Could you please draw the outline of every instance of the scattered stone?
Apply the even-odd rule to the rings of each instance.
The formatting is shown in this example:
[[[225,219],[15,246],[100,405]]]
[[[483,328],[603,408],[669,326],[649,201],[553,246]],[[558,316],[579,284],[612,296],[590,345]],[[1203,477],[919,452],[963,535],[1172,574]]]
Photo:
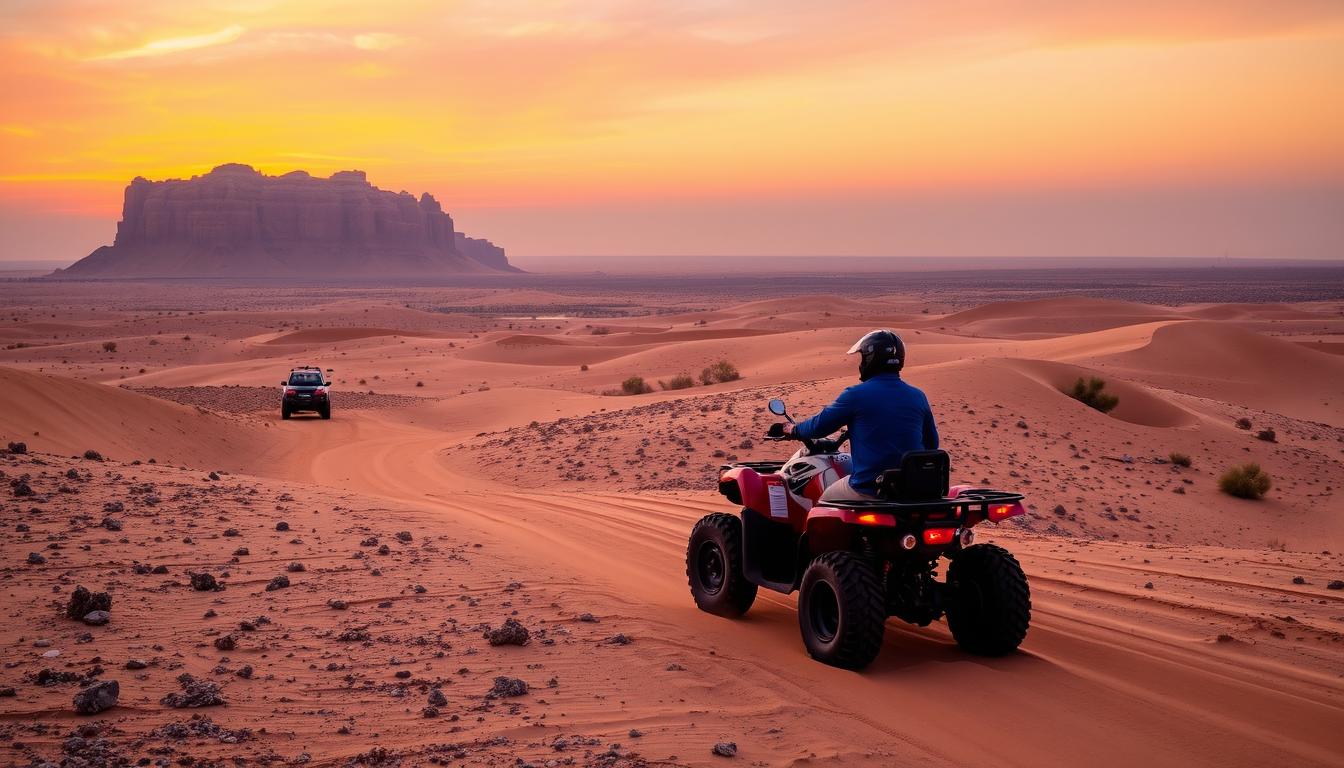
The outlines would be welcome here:
[[[38,565],[45,564],[47,561],[45,557],[39,553],[35,552],[30,552],[27,557],[27,564],[34,565]]]
[[[1145,583],[1144,588],[1150,590],[1154,589],[1154,584],[1150,581]]]
[[[198,591],[211,591],[218,590],[220,586],[215,578],[211,573],[192,573],[190,576],[190,581],[192,588]]]
[[[578,620],[585,623],[596,623],[598,620],[593,614],[588,612],[585,612],[579,615]]]
[[[237,643],[233,635],[224,635],[215,639],[213,644],[215,648],[221,651],[231,651],[236,649]]]
[[[331,599],[327,602],[329,607],[334,610],[345,610],[349,607],[346,601],[338,599]]]
[[[1327,589],[1332,590],[1344,590],[1344,580],[1331,580],[1327,585]]]
[[[530,640],[530,631],[514,618],[508,618],[500,627],[486,630],[483,635],[488,641],[491,646],[512,645],[525,646]]]
[[[228,528],[223,532],[223,536],[228,537],[241,537],[241,532],[236,528]]]
[[[110,622],[110,613],[105,610],[95,610],[88,613],[82,617],[82,621],[87,625],[94,626],[101,626]]]
[[[448,701],[446,696],[441,689],[436,687],[431,689],[428,695],[427,703],[431,707],[442,707],[447,705]]]
[[[282,574],[275,577],[269,582],[265,588],[266,591],[273,591],[289,587],[290,583],[288,577]]]
[[[134,658],[132,659],[128,659],[124,665],[127,670],[141,670],[148,667],[148,663],[143,660]]]
[[[102,509],[105,514],[116,514],[124,512],[124,504],[120,501],[108,501],[110,502],[105,502]]]
[[[109,517],[104,517],[100,524],[104,529],[115,532],[123,530],[123,523],[119,520]]]
[[[487,694],[488,698],[516,697],[525,695],[530,691],[526,682],[520,679],[506,676],[495,676],[491,690]]]
[[[7,446],[9,452],[18,455],[27,454],[28,450],[25,442],[9,442]]]
[[[12,483],[12,491],[14,496],[19,497],[25,497],[34,496],[35,492],[26,481],[19,480]]]
[[[182,691],[165,695],[160,701],[164,705],[175,708],[195,708],[207,706],[221,705],[225,703],[220,693],[220,686],[215,682],[197,679],[188,673],[184,673],[177,678]]]
[[[712,754],[716,756],[729,757],[735,757],[738,749],[736,743],[732,742],[717,742],[712,748]]]
[[[395,534],[395,538],[401,542],[408,543],[412,541],[412,534],[408,531],[401,531]]]
[[[288,564],[287,569],[288,572],[306,572],[306,567],[300,562],[295,561]]]
[[[68,618],[81,619],[90,613],[96,611],[110,611],[112,600],[110,594],[106,592],[91,593],[88,589],[82,586],[77,586],[71,596],[66,613]]]
[[[238,557],[246,556],[250,555],[250,550],[246,547],[239,547],[233,552],[233,556]]]
[[[1296,585],[1301,585],[1306,584],[1306,579],[1301,576],[1296,576],[1292,578],[1292,583]]]
[[[96,714],[116,706],[119,695],[119,683],[114,680],[108,680],[95,683],[82,690],[75,695],[73,700],[75,711],[80,714],[89,715]]]
[[[284,521],[276,522],[275,529],[277,531],[289,531],[290,527],[288,523]]]
[[[633,643],[633,638],[622,633],[618,633],[618,634],[606,639],[603,643],[615,645],[627,645]]]
[[[90,449],[85,451],[83,455],[84,459],[95,461],[104,461],[103,456],[98,451]]]
[[[339,641],[348,642],[361,642],[370,640],[371,636],[367,629],[363,627],[353,627],[345,630],[335,638]]]

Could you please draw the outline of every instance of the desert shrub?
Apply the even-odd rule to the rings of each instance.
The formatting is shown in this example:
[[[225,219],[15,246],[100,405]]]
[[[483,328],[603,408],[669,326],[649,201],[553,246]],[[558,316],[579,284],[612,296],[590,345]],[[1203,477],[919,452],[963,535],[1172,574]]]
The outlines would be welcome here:
[[[591,333],[593,335],[609,335],[611,331],[608,327],[599,326],[592,328]]]
[[[587,364],[583,364],[579,367],[581,371],[587,371],[589,370],[589,366]]]
[[[659,381],[660,387],[665,390],[679,390],[693,387],[696,381],[689,375],[677,375],[666,381]]]
[[[102,349],[106,352],[111,353],[116,351],[117,347],[117,343],[113,341],[106,341],[102,343]]]
[[[423,381],[417,381],[415,385],[416,387],[421,388],[425,386]]]
[[[1272,481],[1269,475],[1262,470],[1258,464],[1250,463],[1230,468],[1219,478],[1219,488],[1224,492],[1235,497],[1249,499],[1259,499],[1272,487]]]
[[[736,380],[741,378],[739,371],[733,364],[725,360],[721,360],[713,365],[703,369],[700,375],[701,382],[706,385]]]
[[[1090,407],[1103,413],[1108,413],[1118,405],[1119,398],[1104,391],[1105,381],[1096,377],[1086,379],[1079,377],[1071,389],[1066,394]]]
[[[1253,424],[1247,417],[1242,417],[1235,420],[1235,425],[1238,429],[1249,430]]]
[[[1272,428],[1259,431],[1256,436],[1259,440],[1270,442],[1276,442],[1276,433]]]
[[[621,383],[621,392],[626,395],[636,395],[649,393],[653,391],[652,387],[648,385],[642,377],[636,376],[632,376]]]
[[[1173,465],[1189,468],[1192,464],[1192,460],[1190,456],[1186,454],[1178,452],[1173,452],[1169,454],[1169,459]]]

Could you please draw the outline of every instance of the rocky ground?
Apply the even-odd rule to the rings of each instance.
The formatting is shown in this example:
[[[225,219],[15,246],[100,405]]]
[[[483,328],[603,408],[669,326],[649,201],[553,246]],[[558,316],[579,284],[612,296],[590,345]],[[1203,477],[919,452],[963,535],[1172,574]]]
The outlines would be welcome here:
[[[0,582],[5,598],[0,685],[0,740],[7,764],[42,766],[285,764],[342,765],[537,765],[628,766],[672,764],[639,756],[639,732],[579,733],[565,726],[565,712],[576,701],[618,693],[575,673],[598,657],[637,653],[636,639],[621,632],[620,623],[586,613],[496,562],[483,546],[427,526],[392,526],[385,511],[355,498],[229,476],[141,464],[5,453],[0,458],[5,536]]]

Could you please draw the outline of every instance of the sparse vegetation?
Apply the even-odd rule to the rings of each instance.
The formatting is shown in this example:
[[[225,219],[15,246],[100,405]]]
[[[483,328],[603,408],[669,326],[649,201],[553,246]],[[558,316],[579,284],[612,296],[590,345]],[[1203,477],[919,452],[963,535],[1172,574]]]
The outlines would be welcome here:
[[[585,372],[589,370],[589,366],[586,364],[582,364],[580,367],[580,371],[584,371]]]
[[[739,371],[733,364],[725,360],[722,360],[702,370],[700,377],[703,384],[707,385],[737,380],[741,378]]]
[[[637,395],[649,393],[653,391],[652,387],[648,385],[642,377],[636,376],[631,376],[621,383],[621,392],[626,395]]]
[[[659,381],[660,387],[664,390],[677,390],[690,388],[694,386],[695,382],[694,378],[689,375],[677,375],[666,381]]]
[[[1071,397],[1094,409],[1107,414],[1118,405],[1119,398],[1104,391],[1105,381],[1097,377],[1091,377],[1087,379],[1079,377],[1070,391],[1065,392]]]
[[[102,343],[102,348],[105,352],[112,353],[116,351],[117,347],[117,343],[113,341],[106,341]]]
[[[1256,436],[1260,440],[1268,442],[1276,442],[1276,432],[1272,428],[1259,431]]]
[[[1235,420],[1235,425],[1238,429],[1247,430],[1251,429],[1252,423],[1249,418],[1242,417]]]
[[[1173,465],[1188,468],[1192,466],[1192,460],[1190,456],[1186,454],[1178,452],[1173,452],[1169,454],[1169,459]]]
[[[1272,486],[1272,478],[1262,470],[1258,464],[1249,463],[1231,468],[1219,478],[1219,488],[1224,492],[1235,497],[1247,499],[1260,499]]]
[[[592,327],[591,335],[607,335],[611,332],[610,328],[602,326]]]

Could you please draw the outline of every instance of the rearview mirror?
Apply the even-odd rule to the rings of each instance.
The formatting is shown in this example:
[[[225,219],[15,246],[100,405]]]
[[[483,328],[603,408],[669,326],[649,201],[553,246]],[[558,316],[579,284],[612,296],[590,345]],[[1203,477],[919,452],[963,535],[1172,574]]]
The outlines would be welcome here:
[[[768,406],[769,410],[776,415],[783,416],[787,414],[787,410],[784,401],[781,399],[776,398],[769,401]]]

